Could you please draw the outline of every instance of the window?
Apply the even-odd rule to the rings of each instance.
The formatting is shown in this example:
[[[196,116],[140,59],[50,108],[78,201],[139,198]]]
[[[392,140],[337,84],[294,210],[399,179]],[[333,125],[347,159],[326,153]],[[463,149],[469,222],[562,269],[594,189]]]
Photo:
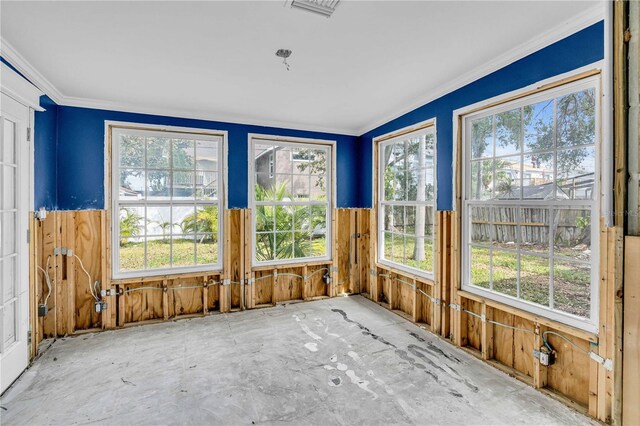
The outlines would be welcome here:
[[[597,322],[598,244],[599,202],[597,198],[599,129],[598,95],[599,78],[591,78],[532,95],[463,117],[465,166],[464,171],[463,237],[465,242],[463,288],[476,293],[586,329],[594,329]]]
[[[226,134],[184,130],[166,130],[122,127],[111,126],[112,152],[112,244],[114,277],[118,278],[220,269],[221,265],[221,246],[222,216],[223,150]]]
[[[400,136],[378,142],[378,254],[380,263],[433,279],[434,263],[434,226],[435,192],[435,127],[431,126]]]
[[[332,154],[333,144],[328,142],[316,142],[301,140],[281,140],[275,137],[251,136],[250,141],[250,151],[253,159],[250,182],[250,193],[252,197],[253,221],[253,259],[255,264],[290,263],[313,259],[330,259],[331,230],[329,226],[331,222]],[[297,162],[296,158],[304,158]]]

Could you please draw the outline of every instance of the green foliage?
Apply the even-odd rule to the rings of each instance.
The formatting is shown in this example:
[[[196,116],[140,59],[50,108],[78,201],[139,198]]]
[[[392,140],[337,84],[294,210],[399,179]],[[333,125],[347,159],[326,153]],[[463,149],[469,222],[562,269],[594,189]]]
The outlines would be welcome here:
[[[267,229],[271,232],[258,234],[256,245],[256,257],[258,261],[266,261],[278,259],[287,259],[307,257],[312,256],[313,247],[311,237],[311,231],[318,228],[324,229],[326,225],[325,206],[279,206],[261,205],[256,207],[256,222],[258,231]],[[256,201],[281,201],[292,199],[292,195],[286,191],[286,182],[279,185],[266,189],[256,185],[255,190]]]
[[[120,208],[120,215],[119,227],[121,239],[120,240],[120,245],[123,246],[128,243],[130,238],[138,236],[140,232],[140,223],[144,221],[144,218],[135,212],[135,210],[124,208]]]
[[[205,239],[216,239],[218,232],[219,214],[217,206],[207,206],[202,208],[198,208],[196,213],[193,213],[185,217],[179,225],[184,234],[194,233],[199,234],[212,234],[206,236]]]

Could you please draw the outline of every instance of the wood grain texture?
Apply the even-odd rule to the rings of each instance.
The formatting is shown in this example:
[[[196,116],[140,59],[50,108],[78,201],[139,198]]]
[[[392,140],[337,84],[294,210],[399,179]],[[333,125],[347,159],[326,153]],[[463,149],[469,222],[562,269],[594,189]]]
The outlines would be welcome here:
[[[623,402],[623,424],[632,424],[640,418],[640,260],[640,237],[628,236],[625,239],[625,260],[624,323],[623,394],[622,398]]]

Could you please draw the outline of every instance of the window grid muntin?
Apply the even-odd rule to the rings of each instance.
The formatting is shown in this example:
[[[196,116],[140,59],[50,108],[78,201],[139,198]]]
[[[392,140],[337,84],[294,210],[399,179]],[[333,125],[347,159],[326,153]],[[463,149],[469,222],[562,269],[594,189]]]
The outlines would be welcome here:
[[[433,278],[435,272],[425,270],[403,263],[397,262],[396,250],[394,239],[399,236],[402,241],[402,260],[406,263],[406,248],[407,236],[417,240],[417,236],[385,229],[384,219],[386,210],[395,206],[403,207],[403,228],[406,224],[406,207],[424,208],[431,211],[430,219],[425,214],[425,227],[429,227],[431,231],[430,236],[425,235],[423,240],[431,242],[430,259],[435,270],[435,255],[436,181],[437,177],[436,166],[436,138],[435,125],[432,124],[421,129],[384,140],[377,144],[378,162],[378,174],[377,178],[378,196],[378,214],[380,218],[378,222],[378,262],[405,271],[429,278]],[[407,163],[408,147],[412,140],[421,137],[426,137],[433,134],[433,144],[431,148],[426,150],[426,154],[431,154],[431,161],[426,160],[424,170],[418,171],[426,174],[428,170],[432,170],[432,182],[428,181],[425,176],[425,192],[430,182],[434,191],[430,196],[425,193],[425,201],[409,200],[409,186],[407,182],[410,171]],[[384,162],[385,149],[391,145],[391,152],[390,157],[394,155],[398,145],[402,145],[404,153],[403,162],[404,166],[399,168],[403,173],[405,182],[404,195],[404,200],[396,200],[397,195],[394,191],[393,199],[387,200],[386,196],[385,177],[387,166]],[[386,234],[390,234],[391,238],[391,255],[393,260],[386,258]],[[393,182],[397,178],[393,176]]]
[[[518,299],[493,291],[485,295],[490,298],[494,295],[499,299],[505,297],[517,303],[522,303],[547,312],[549,316],[565,322],[569,318],[569,322],[579,327],[584,327],[585,321],[589,321],[589,327],[593,327],[597,318],[597,275],[591,270],[591,287],[589,291],[589,317],[584,317],[555,309],[554,286],[554,266],[558,263],[568,263],[585,266],[592,265],[593,259],[597,258],[599,250],[597,235],[599,205],[597,184],[600,174],[600,154],[599,150],[600,138],[600,101],[599,80],[595,77],[536,94],[524,97],[497,107],[491,107],[463,118],[464,122],[463,130],[466,142],[463,153],[467,170],[471,171],[471,164],[484,160],[493,160],[513,156],[509,154],[496,157],[485,157],[471,158],[471,123],[486,117],[494,117],[492,134],[493,154],[498,143],[495,132],[495,115],[518,107],[521,111],[520,154],[520,200],[501,199],[497,200],[470,199],[470,193],[473,189],[471,184],[473,177],[471,173],[464,173],[464,187],[463,211],[467,218],[463,232],[465,241],[463,245],[465,264],[470,265],[471,248],[481,246],[471,242],[471,206],[484,206],[491,209],[495,204],[518,206],[518,216],[528,206],[540,206],[541,200],[524,199],[524,157],[531,154],[553,154],[553,183],[554,187],[553,200],[543,200],[543,206],[549,210],[548,239],[548,255],[537,252],[518,250],[518,260],[523,256],[549,257],[549,307],[520,298],[522,268],[518,267]],[[587,91],[592,91],[595,101],[594,111],[595,123],[593,135],[593,143],[582,143],[559,146],[557,105],[559,99],[567,95]],[[592,159],[594,178],[590,198],[569,200],[555,199],[560,180],[558,170],[558,153],[576,149],[593,149],[593,157],[587,156],[582,162]],[[586,210],[590,219],[590,261],[555,254],[554,241],[558,224],[556,213],[564,210]],[[527,105],[533,106],[547,100],[553,101],[553,143],[551,149],[525,150],[524,120],[521,113]],[[463,286],[471,290],[475,289],[482,294],[487,293],[487,289],[471,284],[471,267],[464,274]],[[524,221],[519,221],[517,235],[520,247],[521,230]],[[497,181],[495,164],[492,169],[493,184]],[[496,193],[494,185],[491,192],[493,198]],[[489,282],[493,283],[493,273]],[[493,259],[489,267],[493,268]]]
[[[311,140],[298,140],[250,136],[250,161],[251,185],[249,189],[252,204],[255,210],[259,207],[270,207],[274,209],[272,231],[257,231],[257,216],[256,211],[252,215],[252,263],[257,266],[266,266],[276,264],[293,264],[306,261],[327,260],[331,258],[331,238],[333,191],[333,178],[332,174],[334,146],[329,141]],[[292,248],[295,248],[295,235],[298,231],[294,229],[278,230],[276,222],[276,211],[277,207],[309,207],[311,221],[313,207],[324,207],[325,211],[324,217],[325,225],[323,229],[316,231],[312,229],[299,231],[303,233],[309,233],[311,244],[309,248],[310,256],[302,257],[278,258],[276,251],[277,235],[291,233],[292,243]],[[311,192],[307,201],[300,201],[256,200],[256,190],[259,175],[267,175],[274,180],[274,184],[278,185],[277,176],[288,176],[292,179],[296,176],[309,176],[309,192],[312,188],[311,182],[314,177],[323,177],[325,181],[325,201],[311,199]],[[325,174],[312,173],[310,169],[308,173],[294,173],[294,162],[301,162],[292,158],[295,149],[324,152],[325,160]],[[273,235],[272,260],[257,260],[257,245],[258,235]],[[287,147],[283,150],[290,163],[289,172],[278,172],[278,147]],[[313,256],[313,242],[314,234],[325,238],[324,254]],[[256,154],[265,155],[267,152],[269,156],[267,162],[268,173],[258,172],[256,165]],[[289,182],[291,196],[295,197],[293,182]],[[295,227],[295,217],[292,213],[292,227]],[[262,149],[259,153],[257,148],[259,144]],[[269,173],[273,165],[273,174]]]
[[[197,129],[181,131],[147,128],[132,128],[124,126],[110,126],[112,145],[112,168],[113,236],[112,235],[114,277],[119,278],[135,277],[145,275],[158,275],[170,273],[197,272],[212,269],[221,269],[222,249],[224,175],[223,177],[224,146],[226,138],[224,133],[200,133]],[[218,228],[217,233],[195,230],[193,235],[194,241],[193,247],[194,251],[193,262],[189,265],[174,265],[174,237],[181,235],[192,235],[175,233],[172,228],[176,225],[173,221],[174,206],[193,207],[197,228],[197,212],[200,207],[217,207],[217,216]],[[121,237],[119,216],[121,207],[128,208],[138,207],[145,209],[142,219],[145,223],[138,228],[143,231],[138,235],[125,238],[140,240],[144,248],[143,269],[120,269],[120,241]],[[143,185],[143,196],[139,199],[120,199],[120,170],[131,170],[144,172]],[[121,136],[131,136],[141,138],[144,145],[142,162],[145,167],[122,166]],[[169,209],[169,232],[162,234],[148,234],[148,207]],[[148,167],[148,156],[149,140],[154,138],[167,140],[167,168]],[[165,267],[151,268],[149,264],[149,241],[168,240],[169,252],[169,264]],[[174,139],[192,141],[193,167],[174,167]],[[207,235],[216,236],[217,251],[215,263],[199,263],[198,245],[197,236]],[[174,172],[184,172],[193,173],[193,198],[178,198],[174,193]],[[168,172],[168,180],[166,186],[167,195],[149,198],[148,189],[148,171],[153,172]],[[197,198],[197,172],[212,173],[216,187],[216,198]],[[198,142],[204,142],[215,146],[210,148],[215,155],[217,164],[214,169],[198,168]]]

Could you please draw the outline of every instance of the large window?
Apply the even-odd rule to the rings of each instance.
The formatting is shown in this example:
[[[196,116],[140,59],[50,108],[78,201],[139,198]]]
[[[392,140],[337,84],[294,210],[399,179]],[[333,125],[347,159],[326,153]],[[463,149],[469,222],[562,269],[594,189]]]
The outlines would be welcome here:
[[[173,129],[171,131],[113,126],[111,130],[112,152],[112,244],[114,278],[220,269],[222,256],[221,252],[223,167],[225,134]]]
[[[406,271],[433,278],[434,264],[435,159],[435,127],[429,127],[400,136],[391,138],[377,143],[378,149],[378,250],[379,262]]]
[[[250,149],[253,167],[251,171],[250,185],[253,213],[253,258],[255,264],[290,263],[313,259],[329,259],[331,248],[331,232],[332,157],[332,144],[300,140],[281,140],[275,137],[254,136],[250,137]]]
[[[463,233],[465,242],[463,288],[585,329],[593,329],[597,323],[598,243],[598,214],[599,79],[594,77],[484,110],[464,117],[464,178]]]

